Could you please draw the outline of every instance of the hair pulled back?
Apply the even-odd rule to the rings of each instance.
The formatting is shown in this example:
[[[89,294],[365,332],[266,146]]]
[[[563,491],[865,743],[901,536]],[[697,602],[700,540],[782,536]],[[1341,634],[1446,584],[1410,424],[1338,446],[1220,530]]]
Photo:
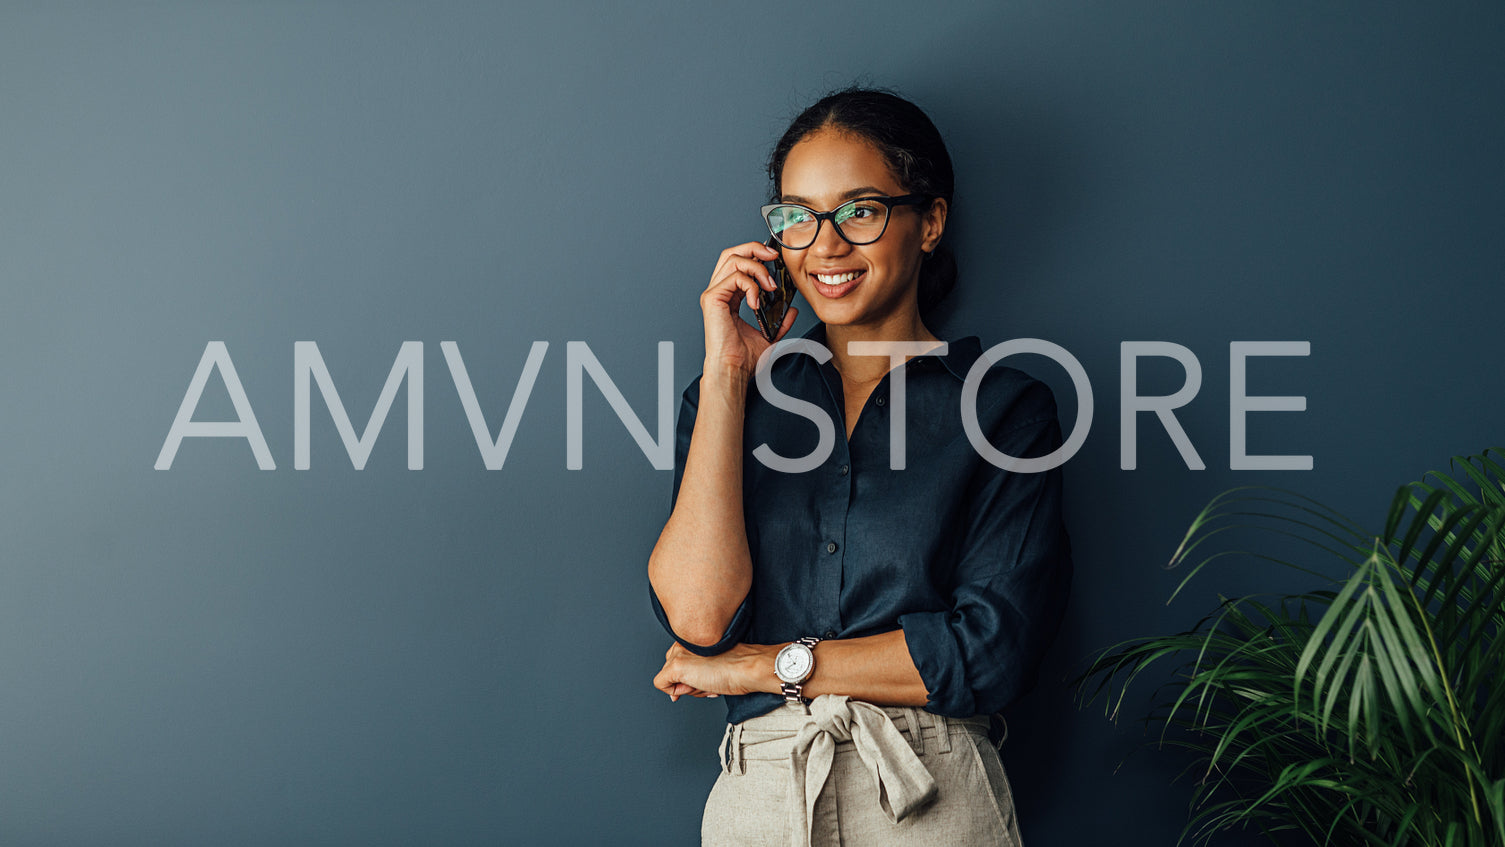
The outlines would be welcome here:
[[[954,178],[951,160],[942,137],[928,116],[915,104],[887,90],[853,86],[829,94],[800,113],[789,126],[773,150],[766,168],[772,184],[772,203],[779,200],[783,167],[791,149],[808,135],[825,128],[833,128],[863,138],[880,152],[906,192],[945,199],[949,208],[953,202]],[[947,246],[940,245],[921,262],[918,287],[918,306],[922,315],[930,312],[954,289],[957,276],[956,260]]]

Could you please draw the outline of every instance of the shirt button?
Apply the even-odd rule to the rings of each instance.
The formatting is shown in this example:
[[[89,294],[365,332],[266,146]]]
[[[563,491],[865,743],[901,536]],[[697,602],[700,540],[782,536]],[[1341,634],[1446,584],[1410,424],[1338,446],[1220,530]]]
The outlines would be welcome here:
[[[833,554],[837,551],[838,545],[833,541],[827,543],[826,548],[827,552]]]
[[[880,397],[875,400],[875,404],[880,407],[885,405],[885,397]]]
[[[848,465],[844,464],[839,467],[839,475],[844,476],[848,475],[850,469]]]
[[[834,630],[828,630],[824,633],[823,638],[828,639],[832,639],[836,638],[837,634]]]

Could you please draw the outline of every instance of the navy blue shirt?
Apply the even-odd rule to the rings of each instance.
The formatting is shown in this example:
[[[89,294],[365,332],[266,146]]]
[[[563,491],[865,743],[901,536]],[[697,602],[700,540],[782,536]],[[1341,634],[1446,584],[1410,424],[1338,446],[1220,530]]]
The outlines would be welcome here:
[[[926,711],[958,717],[995,713],[1033,686],[1042,655],[1056,634],[1069,592],[1072,567],[1062,512],[1061,470],[1020,474],[994,467],[974,449],[963,428],[961,402],[964,379],[982,352],[977,337],[950,342],[946,356],[915,356],[906,363],[906,468],[890,469],[891,372],[874,388],[846,440],[842,381],[834,366],[797,353],[783,356],[770,373],[780,392],[820,406],[837,426],[834,450],[820,467],[796,474],[772,470],[752,454],[764,442],[783,458],[807,457],[818,444],[817,425],[809,418],[771,405],[752,383],[748,392],[744,432],[744,513],[753,568],[752,586],[720,642],[697,646],[676,636],[650,584],[653,610],[670,635],[695,654],[715,655],[739,643],[776,644],[810,636],[851,639],[903,628],[908,649],[929,695]],[[976,406],[978,424],[993,446],[1010,457],[1046,456],[1062,442],[1050,388],[1017,370],[995,364],[981,381]],[[685,390],[677,423],[674,495],[677,499],[698,406],[699,377]],[[724,697],[733,724],[765,713],[784,703],[776,693]],[[824,325],[818,324],[806,337],[825,345]]]

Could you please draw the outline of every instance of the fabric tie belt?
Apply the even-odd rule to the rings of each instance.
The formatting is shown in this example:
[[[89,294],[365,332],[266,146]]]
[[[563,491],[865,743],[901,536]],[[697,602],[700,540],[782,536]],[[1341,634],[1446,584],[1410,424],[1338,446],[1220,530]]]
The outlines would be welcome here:
[[[917,754],[914,744],[923,750],[924,722],[930,722],[943,752],[951,749],[947,719],[912,708],[883,708],[841,695],[818,695],[809,705],[809,716],[787,705],[772,713],[729,727],[721,748],[724,770],[741,769],[743,759],[769,759],[786,754],[792,771],[789,793],[790,834],[792,847],[810,847],[816,806],[833,765],[839,743],[849,742],[877,787],[881,808],[891,822],[898,823],[936,798],[936,782]],[[910,733],[908,741],[893,720],[899,716]],[[972,718],[962,722],[980,721],[985,733],[988,718]]]

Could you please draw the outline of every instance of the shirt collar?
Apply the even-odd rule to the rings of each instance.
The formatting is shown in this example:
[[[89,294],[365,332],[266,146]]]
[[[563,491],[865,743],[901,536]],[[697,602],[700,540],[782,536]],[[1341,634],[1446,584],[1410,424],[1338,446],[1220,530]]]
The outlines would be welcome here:
[[[947,343],[947,351],[946,355],[926,357],[939,360],[946,369],[959,380],[965,381],[966,377],[974,363],[981,355],[982,351],[980,339],[976,336],[967,336]],[[818,322],[801,337],[827,346],[826,325],[822,322]]]

